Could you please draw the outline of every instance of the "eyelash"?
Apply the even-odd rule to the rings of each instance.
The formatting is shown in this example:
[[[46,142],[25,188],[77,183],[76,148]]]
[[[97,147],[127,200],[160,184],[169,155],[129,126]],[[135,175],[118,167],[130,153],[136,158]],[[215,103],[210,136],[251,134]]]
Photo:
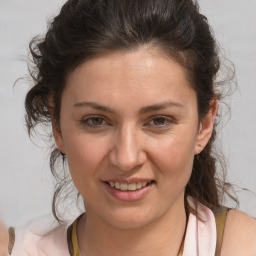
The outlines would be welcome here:
[[[94,116],[90,116],[82,120],[82,124],[89,127],[96,129],[98,128],[102,128],[102,124],[98,125],[92,124],[89,122],[92,121],[94,119],[99,119],[103,121],[101,122],[105,122],[107,124],[109,123],[107,122],[106,121],[105,118],[97,115]]]
[[[173,119],[170,118],[165,116],[152,116],[150,119],[150,121],[146,122],[144,126],[154,126],[158,129],[162,129],[170,127],[174,122]],[[103,127],[105,125],[110,125],[110,123],[106,121],[106,119],[105,118],[101,116],[96,115],[94,116],[90,116],[82,120],[81,123],[86,126],[95,129],[99,129]],[[152,122],[157,121],[155,120],[159,119],[162,121],[164,121],[164,125],[159,125],[149,124]],[[97,125],[91,123],[93,120],[98,119],[102,121],[101,124]]]
[[[150,118],[152,119],[148,122],[146,123],[149,124],[151,122],[153,122],[157,120],[157,119],[161,119],[159,120],[164,121],[164,125],[160,125],[158,126],[153,124],[152,126],[156,126],[158,130],[159,129],[162,129],[170,127],[173,123],[173,120],[171,118],[164,116],[154,116]]]

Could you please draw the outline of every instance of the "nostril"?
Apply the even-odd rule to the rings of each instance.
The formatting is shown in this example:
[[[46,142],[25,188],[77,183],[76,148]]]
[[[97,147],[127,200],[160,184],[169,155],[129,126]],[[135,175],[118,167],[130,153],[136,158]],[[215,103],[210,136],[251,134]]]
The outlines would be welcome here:
[[[114,148],[111,151],[109,155],[111,163],[115,166],[117,166],[120,170],[125,172],[132,171],[136,168],[140,167],[146,162],[147,158],[147,157],[144,151],[143,151],[137,147],[136,148],[128,145],[119,145],[118,147]]]

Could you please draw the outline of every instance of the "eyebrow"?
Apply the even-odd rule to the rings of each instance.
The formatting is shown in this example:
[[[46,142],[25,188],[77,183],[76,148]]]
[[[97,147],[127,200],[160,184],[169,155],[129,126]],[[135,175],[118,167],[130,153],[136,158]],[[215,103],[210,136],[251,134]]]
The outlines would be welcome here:
[[[98,110],[110,113],[115,113],[115,111],[114,110],[110,108],[99,104],[94,102],[82,102],[74,104],[74,107],[85,107],[87,106],[92,108]]]
[[[163,102],[158,104],[146,106],[141,108],[139,111],[139,114],[145,114],[149,112],[157,111],[166,109],[172,107],[183,108],[184,106],[184,105],[178,102],[170,101],[165,101]],[[106,106],[104,106],[94,102],[89,102],[83,101],[85,102],[82,102],[74,104],[74,107],[90,107],[94,109],[110,113],[114,113],[116,112],[112,109]]]
[[[150,112],[162,110],[173,107],[183,108],[185,106],[182,104],[177,102],[171,101],[167,101],[157,104],[144,107],[141,108],[139,112],[140,114],[144,114]]]

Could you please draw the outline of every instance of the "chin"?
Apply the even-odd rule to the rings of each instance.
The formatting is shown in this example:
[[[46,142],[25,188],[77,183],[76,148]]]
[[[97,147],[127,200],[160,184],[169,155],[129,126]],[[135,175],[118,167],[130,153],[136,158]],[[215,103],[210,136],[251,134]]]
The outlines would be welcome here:
[[[123,219],[119,220],[119,219],[112,220],[112,223],[111,223],[115,228],[122,229],[136,229],[144,227],[147,223],[147,221],[143,220],[144,221],[139,221],[135,218],[131,218],[129,219]]]
[[[144,213],[140,210],[134,211],[125,209],[121,209],[123,210],[110,214],[112,215],[108,217],[108,220],[109,224],[117,228],[122,229],[134,229],[141,228],[154,221],[155,219],[154,217],[149,215],[148,213]]]

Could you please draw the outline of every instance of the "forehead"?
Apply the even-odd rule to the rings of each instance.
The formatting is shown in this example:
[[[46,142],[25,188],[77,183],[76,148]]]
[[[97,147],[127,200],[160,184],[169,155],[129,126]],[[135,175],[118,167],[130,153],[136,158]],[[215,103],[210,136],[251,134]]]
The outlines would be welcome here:
[[[85,100],[92,101],[100,101],[106,103],[114,103],[117,101],[124,103],[128,103],[132,100],[137,102],[150,101],[165,101],[178,99],[185,102],[190,98],[195,98],[195,93],[188,81],[185,69],[175,61],[166,57],[158,51],[146,48],[130,52],[115,52],[95,58],[85,62],[79,66],[68,76],[65,90],[73,100],[77,102]]]

